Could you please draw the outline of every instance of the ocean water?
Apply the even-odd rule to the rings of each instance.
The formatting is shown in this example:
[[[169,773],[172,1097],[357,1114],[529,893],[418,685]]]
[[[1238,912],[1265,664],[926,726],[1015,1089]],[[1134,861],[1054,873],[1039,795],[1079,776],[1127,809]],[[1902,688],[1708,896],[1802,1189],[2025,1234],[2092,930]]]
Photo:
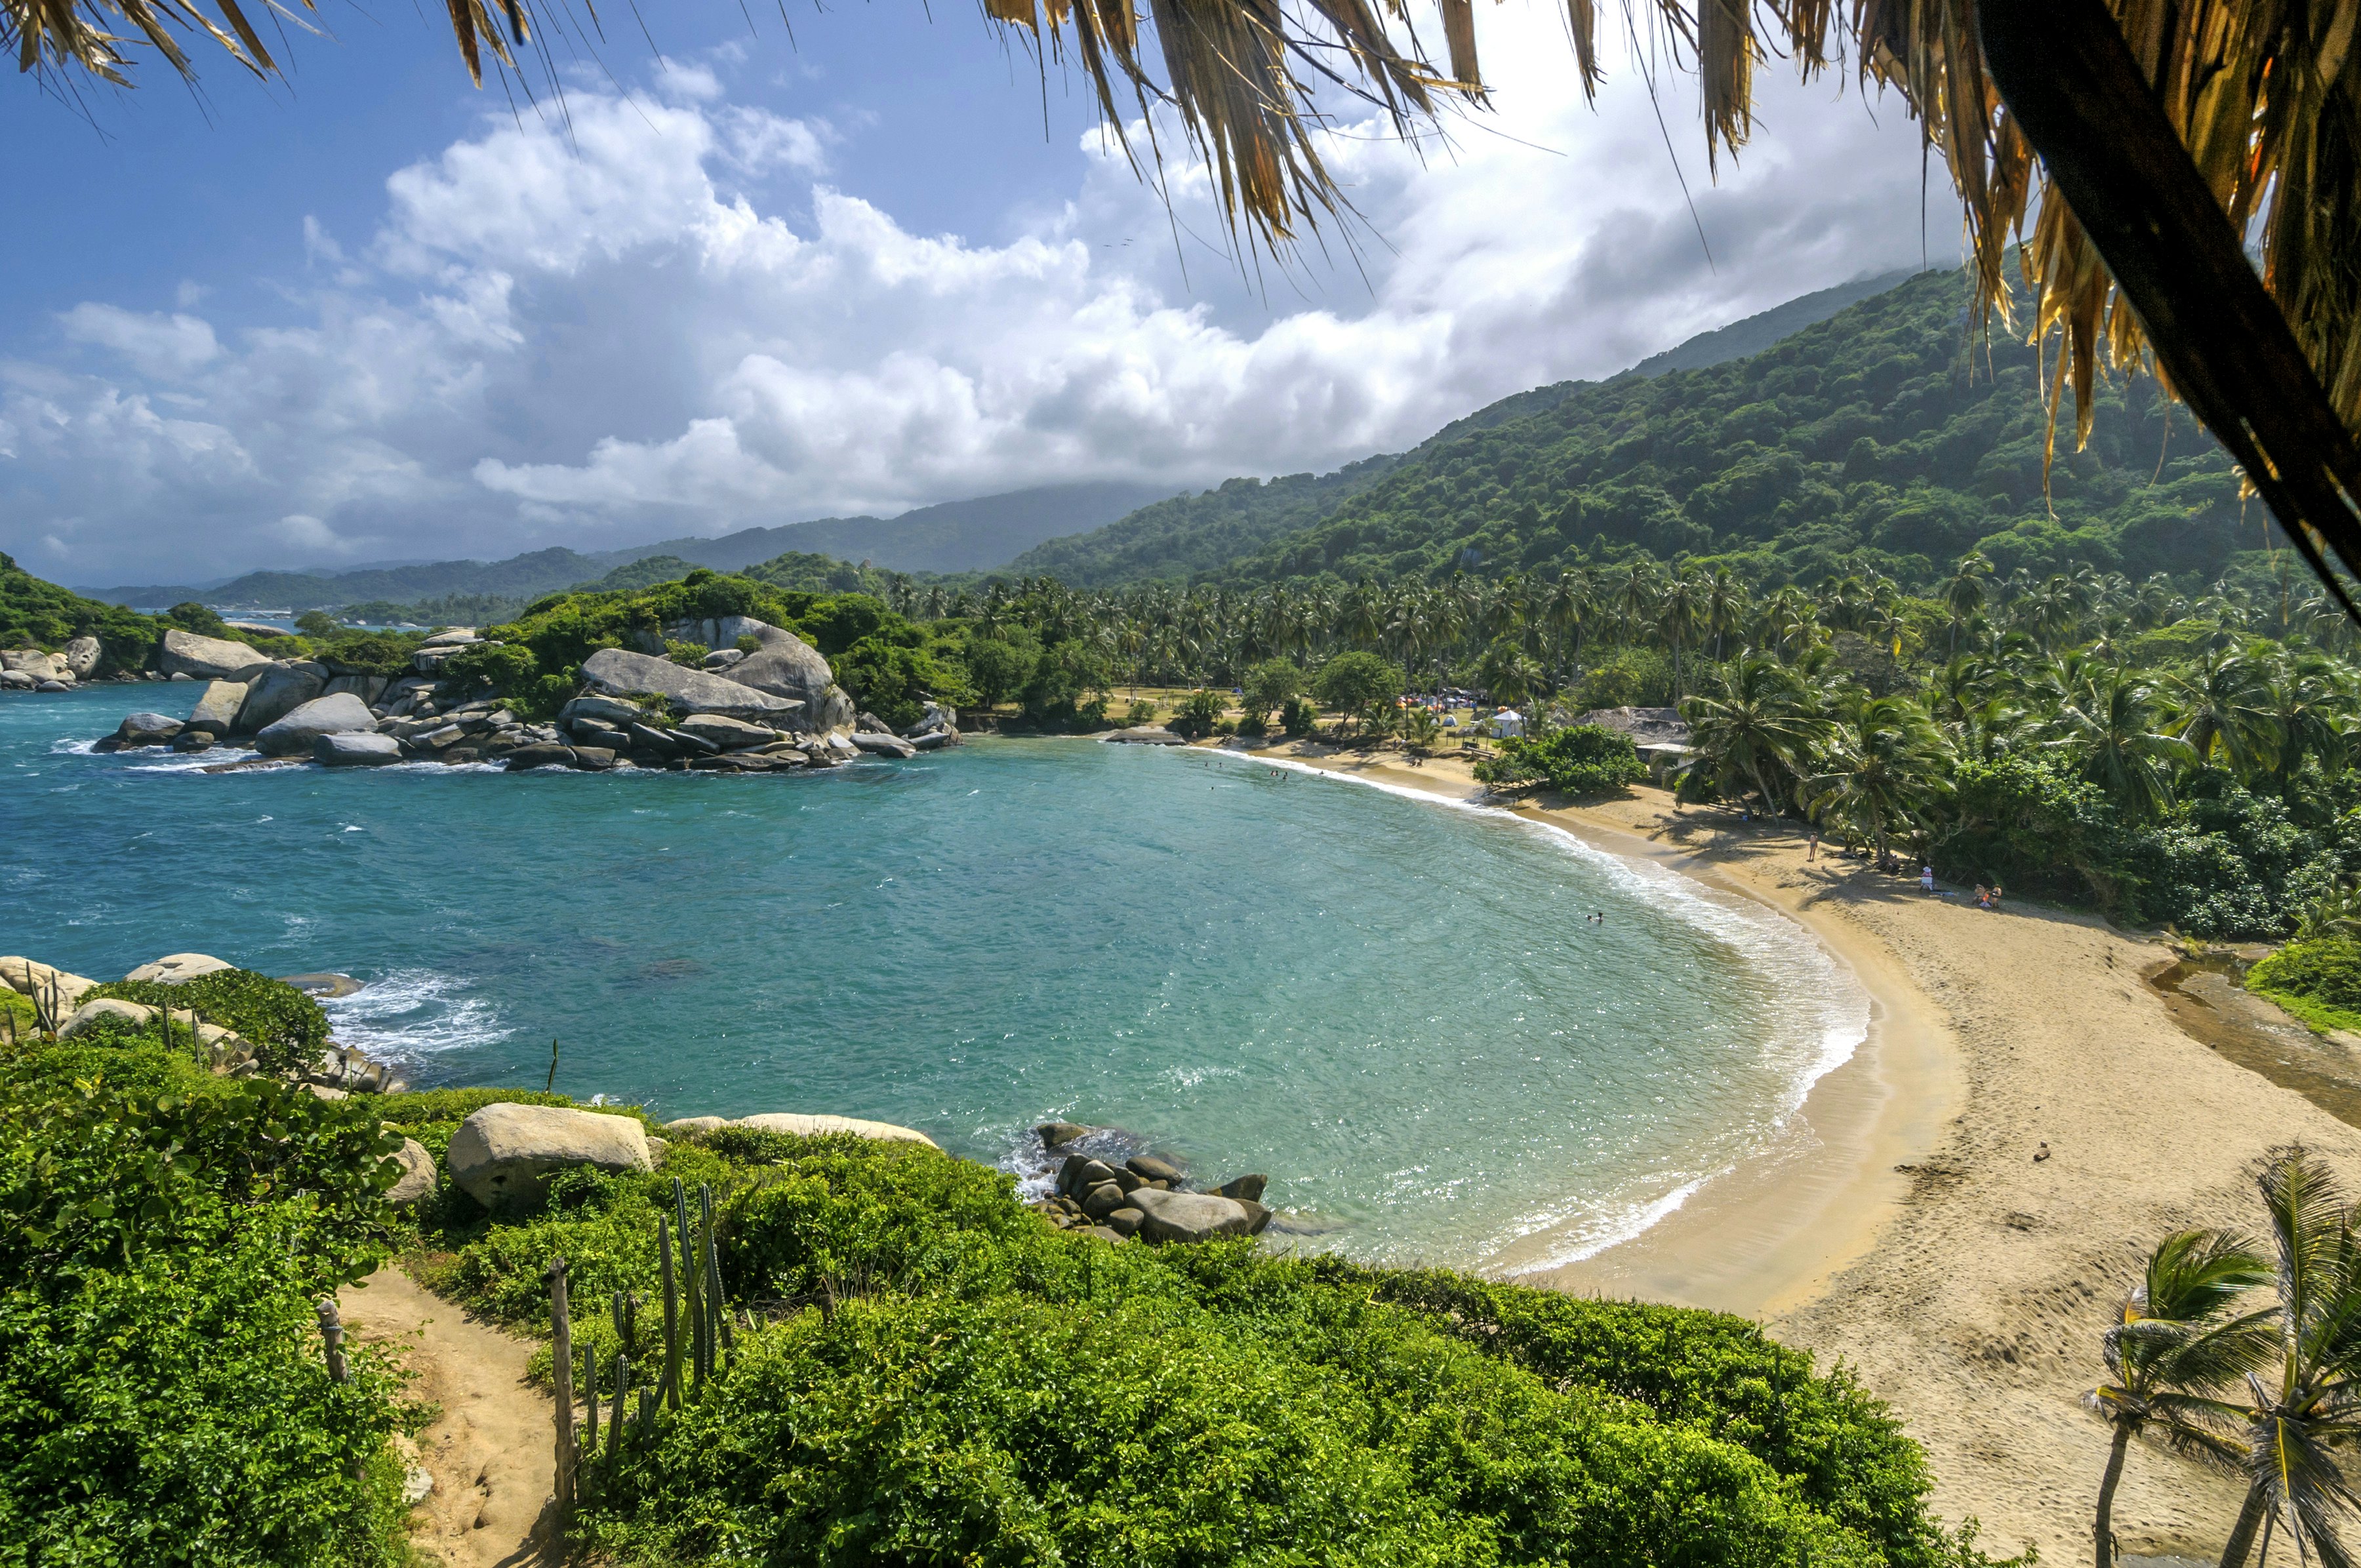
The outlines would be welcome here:
[[[272,973],[341,970],[368,983],[331,1010],[338,1037],[394,1060],[415,1085],[543,1085],[558,1040],[557,1087],[675,1115],[836,1112],[917,1126],[954,1152],[1041,1179],[1028,1128],[1051,1117],[1121,1128],[1109,1141],[1178,1156],[1204,1178],[1263,1171],[1289,1236],[1365,1258],[1517,1270],[1583,1256],[1644,1226],[1764,1143],[1866,1030],[1867,998],[1806,932],[1779,917],[1521,820],[1224,755],[1061,740],[982,740],[952,751],[804,777],[535,773],[422,767],[203,775],[203,758],[88,751],[124,712],[193,694],[149,685],[0,699],[0,948],[107,978],[166,952],[197,949]]]

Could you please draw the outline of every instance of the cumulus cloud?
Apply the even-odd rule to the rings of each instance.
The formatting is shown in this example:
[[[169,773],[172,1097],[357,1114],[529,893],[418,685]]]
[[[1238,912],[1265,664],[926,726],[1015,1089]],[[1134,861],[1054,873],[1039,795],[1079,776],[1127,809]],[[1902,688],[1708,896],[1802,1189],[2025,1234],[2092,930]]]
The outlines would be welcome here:
[[[1342,126],[1324,152],[1367,222],[1354,258],[1309,250],[1291,267],[1235,268],[1200,243],[1220,227],[1202,174],[1175,170],[1170,218],[1100,136],[1076,148],[1071,200],[994,241],[914,232],[876,197],[833,182],[834,127],[733,100],[729,61],[666,67],[648,94],[575,93],[565,127],[505,119],[388,176],[382,226],[363,243],[305,222],[280,320],[206,320],[193,289],[167,314],[93,300],[59,317],[55,355],[0,364],[0,509],[25,542],[58,538],[78,581],[213,574],[302,559],[502,554],[559,542],[587,548],[832,513],[874,511],[1065,479],[1125,477],[1182,485],[1318,467],[1410,444],[1486,401],[1545,381],[1604,375],[1691,334],[1820,286],[1919,261],[1919,165],[1915,128],[1821,87],[1764,82],[1763,126],[1740,163],[1685,203],[1641,83],[1622,79],[1585,108],[1545,18],[1503,9],[1490,36],[1500,112],[1455,126],[1449,142],[1409,149],[1373,126]],[[1935,261],[1956,254],[1956,210],[1938,203]]]

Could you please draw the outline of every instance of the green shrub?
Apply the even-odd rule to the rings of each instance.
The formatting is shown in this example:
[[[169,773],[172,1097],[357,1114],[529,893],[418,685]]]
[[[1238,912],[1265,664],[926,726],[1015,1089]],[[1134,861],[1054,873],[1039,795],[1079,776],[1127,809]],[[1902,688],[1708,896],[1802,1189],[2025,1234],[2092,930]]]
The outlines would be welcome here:
[[[1375,653],[1358,651],[1338,654],[1323,666],[1314,680],[1314,689],[1322,703],[1351,718],[1367,721],[1391,706],[1405,689],[1406,678],[1400,667]]]
[[[1192,690],[1180,704],[1169,727],[1177,733],[1192,738],[1200,738],[1212,733],[1225,713],[1227,703],[1224,694],[1210,688]]]
[[[1143,698],[1133,701],[1126,709],[1126,726],[1135,728],[1153,724],[1159,713],[1158,704]]]
[[[276,1080],[216,1079],[156,1045],[76,1041],[18,1051],[0,1061],[0,1568],[158,1562],[327,1567],[401,1563],[400,1479],[385,1461],[397,1378],[371,1351],[356,1349],[347,1383],[329,1382],[312,1303],[378,1266],[390,1232],[382,1195],[400,1169],[366,1099],[327,1102]]]
[[[2246,978],[2246,988],[2271,1000],[2315,1028],[2361,1030],[2361,942],[2348,937],[2328,937],[2288,944],[2254,966]]]
[[[1283,732],[1290,738],[1301,738],[1312,734],[1317,727],[1318,708],[1310,699],[1299,696],[1289,700],[1281,708],[1281,725]]]
[[[236,1032],[255,1047],[257,1062],[267,1071],[279,1072],[318,1065],[329,1035],[325,1014],[313,999],[282,981],[252,970],[230,968],[175,984],[149,981],[116,981],[93,988],[88,998],[115,997],[149,1006],[195,1011],[203,1020]]]
[[[1593,795],[1619,789],[1644,778],[1646,770],[1629,734],[1598,725],[1575,725],[1554,730],[1540,738],[1510,738],[1501,741],[1499,754],[1477,762],[1475,775],[1487,784],[1537,784],[1566,795]]]

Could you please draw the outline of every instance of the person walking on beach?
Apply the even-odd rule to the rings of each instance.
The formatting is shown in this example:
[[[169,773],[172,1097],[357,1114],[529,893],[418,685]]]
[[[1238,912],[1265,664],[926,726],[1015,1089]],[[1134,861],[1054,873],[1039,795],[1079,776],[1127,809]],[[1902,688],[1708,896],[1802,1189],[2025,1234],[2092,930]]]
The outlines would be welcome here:
[[[1922,890],[1931,896],[1936,891],[1936,879],[1931,864],[1923,864],[1919,879]]]
[[[1816,826],[1807,829],[1807,861],[1816,861],[1819,838]]]

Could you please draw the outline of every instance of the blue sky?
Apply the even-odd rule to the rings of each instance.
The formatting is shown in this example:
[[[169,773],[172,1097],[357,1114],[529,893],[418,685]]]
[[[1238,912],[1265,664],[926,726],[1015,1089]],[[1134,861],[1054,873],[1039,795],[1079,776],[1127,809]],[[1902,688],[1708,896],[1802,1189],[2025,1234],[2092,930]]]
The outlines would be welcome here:
[[[1700,247],[1644,91],[1620,60],[1596,111],[1583,105],[1553,10],[1488,6],[1486,38],[1497,106],[1419,158],[1371,127],[1345,126],[1327,151],[1369,222],[1354,261],[1243,272],[1202,241],[1219,232],[1202,178],[1176,167],[1170,215],[1109,151],[1078,80],[1037,70],[968,8],[875,3],[793,15],[794,49],[774,10],[648,8],[659,57],[620,12],[593,60],[559,49],[566,113],[470,89],[442,24],[409,7],[324,12],[335,38],[291,37],[283,85],[205,57],[197,94],[157,72],[66,104],[17,78],[0,106],[31,243],[0,249],[16,310],[0,331],[0,545],[39,574],[82,585],[222,576],[242,569],[580,548],[908,506],[1069,478],[1126,477],[1174,485],[1315,468],[1406,445],[1484,401],[1552,379],[1605,375],[1684,337],[1840,280],[1957,253],[1958,214],[1938,180],[1922,242],[1916,131],[1891,99],[1867,107],[1848,82],[1763,73],[1763,125],[1739,164],[1708,185],[1685,82],[1662,98],[1714,255]]]

